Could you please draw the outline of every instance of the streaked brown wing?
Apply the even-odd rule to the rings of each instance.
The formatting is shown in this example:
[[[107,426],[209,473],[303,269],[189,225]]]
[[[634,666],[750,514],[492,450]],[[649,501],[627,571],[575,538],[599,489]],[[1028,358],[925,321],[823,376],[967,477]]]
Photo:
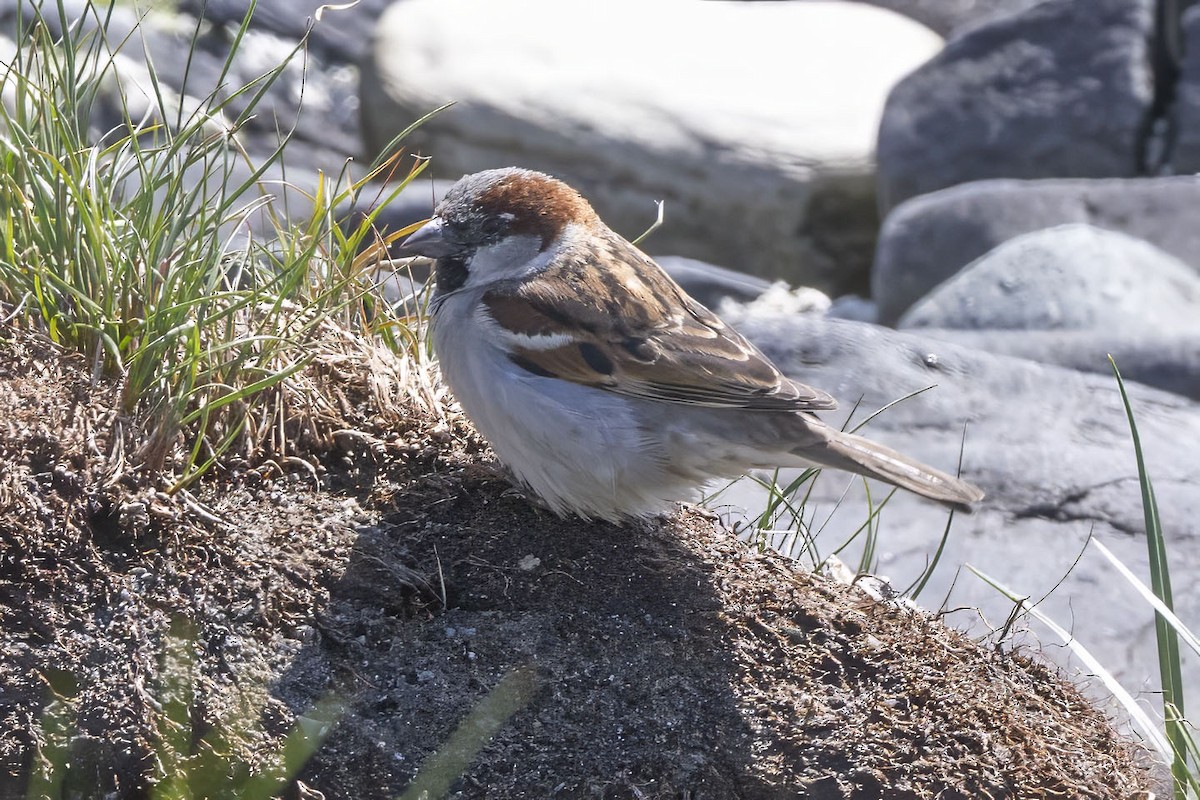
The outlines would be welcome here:
[[[506,338],[513,362],[531,372],[642,398],[704,406],[809,411],[836,408],[836,401],[828,394],[786,378],[756,347],[687,295],[654,262],[616,234],[605,240],[601,251],[568,257],[531,281],[500,285],[483,295],[483,310],[495,323],[497,334]]]

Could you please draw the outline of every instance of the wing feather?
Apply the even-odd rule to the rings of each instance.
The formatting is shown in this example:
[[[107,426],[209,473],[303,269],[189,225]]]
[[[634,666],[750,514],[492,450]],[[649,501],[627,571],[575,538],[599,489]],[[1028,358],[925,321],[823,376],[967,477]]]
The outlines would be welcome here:
[[[573,251],[532,280],[499,283],[483,295],[480,313],[498,337],[503,338],[514,363],[537,375],[551,376],[636,397],[683,404],[773,410],[813,411],[836,408],[836,401],[826,393],[784,377],[765,355],[701,304],[689,297],[658,265],[627,242],[614,234],[604,239],[600,251]]]

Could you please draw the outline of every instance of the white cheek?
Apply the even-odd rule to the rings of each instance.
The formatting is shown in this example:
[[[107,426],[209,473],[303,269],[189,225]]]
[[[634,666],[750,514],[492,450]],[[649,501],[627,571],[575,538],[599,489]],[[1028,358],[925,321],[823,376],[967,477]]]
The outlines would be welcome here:
[[[547,266],[552,257],[552,248],[541,251],[542,239],[536,236],[521,235],[507,237],[496,243],[478,248],[467,265],[468,275],[465,287],[480,286],[500,280],[515,278],[540,271]]]

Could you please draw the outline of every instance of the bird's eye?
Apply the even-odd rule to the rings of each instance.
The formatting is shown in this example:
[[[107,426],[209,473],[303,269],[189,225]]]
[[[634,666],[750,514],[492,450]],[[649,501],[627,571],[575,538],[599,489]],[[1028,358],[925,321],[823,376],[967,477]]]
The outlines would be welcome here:
[[[506,226],[506,220],[501,217],[490,217],[483,220],[481,228],[483,233],[487,236],[491,237],[502,233]]]

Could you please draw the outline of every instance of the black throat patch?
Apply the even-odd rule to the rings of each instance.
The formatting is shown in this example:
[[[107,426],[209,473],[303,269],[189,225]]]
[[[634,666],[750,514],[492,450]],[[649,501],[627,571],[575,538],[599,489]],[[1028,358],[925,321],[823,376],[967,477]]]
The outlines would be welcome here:
[[[462,287],[470,276],[464,258],[456,256],[448,256],[436,260],[435,279],[437,291],[442,294],[454,291]]]

